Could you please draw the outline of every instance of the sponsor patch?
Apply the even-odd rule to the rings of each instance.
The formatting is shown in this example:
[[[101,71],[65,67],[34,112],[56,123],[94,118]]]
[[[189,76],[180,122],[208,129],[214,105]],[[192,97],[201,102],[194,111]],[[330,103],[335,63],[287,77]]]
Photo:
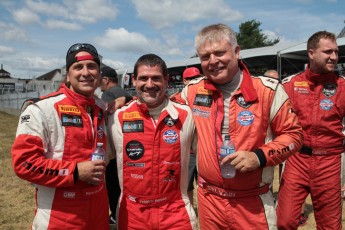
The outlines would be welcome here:
[[[59,171],[59,175],[62,176],[67,176],[69,173],[69,169],[60,169]]]
[[[307,88],[294,87],[294,91],[295,91],[300,94],[309,94],[309,89]]]
[[[127,112],[123,114],[123,119],[126,120],[141,119],[142,117],[139,112],[135,111],[136,112]]]
[[[30,115],[24,115],[22,116],[21,117],[21,124],[24,123],[29,122],[30,118]]]
[[[69,192],[65,191],[63,194],[64,199],[65,198],[72,199],[76,197],[76,193],[74,192]]]
[[[241,125],[246,126],[250,125],[252,124],[254,120],[254,116],[252,112],[248,111],[245,110],[245,111],[240,112],[237,117],[237,120]]]
[[[197,94],[212,95],[213,93],[213,91],[212,90],[208,90],[202,87],[199,87],[197,91]]]
[[[330,110],[333,106],[333,102],[331,100],[327,99],[323,99],[320,103],[321,110],[322,109],[327,111]]]
[[[297,82],[298,81],[294,82],[294,86],[297,87],[309,87],[309,83],[307,81],[303,81]]]
[[[104,134],[104,130],[102,126],[100,124],[97,128],[97,134],[100,139],[102,139]]]
[[[136,120],[134,121],[124,121],[122,129],[123,133],[141,132],[144,132],[143,120]]]
[[[62,126],[68,126],[83,127],[82,117],[81,116],[66,114],[62,114],[61,118],[62,124]]]
[[[138,141],[134,140],[133,140],[129,142],[128,142],[126,146],[126,153],[128,157],[132,160],[137,160],[143,157],[144,153],[144,148],[143,144]]]
[[[210,116],[210,111],[205,111],[197,108],[193,108],[192,111],[195,116],[197,116],[205,118],[209,118]]]
[[[177,170],[166,170],[169,172],[169,176],[167,177],[165,177],[161,180],[164,182],[175,182],[176,180],[175,171]]]
[[[144,175],[140,174],[137,174],[131,173],[131,178],[138,179],[144,179]]]
[[[335,95],[337,91],[337,86],[336,84],[326,83],[328,84],[324,84],[323,87],[322,93],[327,97],[331,97]]]
[[[247,108],[251,106],[253,104],[251,103],[247,103],[242,95],[239,95],[236,99],[237,104],[244,108]]]
[[[197,94],[196,96],[193,104],[196,105],[200,106],[211,107],[213,99],[212,100],[212,95],[207,95]]]
[[[140,163],[126,162],[126,165],[130,167],[145,167],[145,163]]]
[[[177,135],[176,131],[172,130],[168,130],[164,132],[163,137],[164,141],[169,144],[173,144],[177,142],[176,141],[178,140],[178,133]]]
[[[60,113],[64,113],[76,115],[81,115],[81,111],[80,110],[77,106],[65,105],[58,105],[59,111]]]
[[[269,156],[277,155],[286,154],[294,149],[295,149],[295,147],[293,143],[289,144],[291,145],[285,147],[281,149],[276,149],[278,150],[273,149],[269,150],[268,155],[269,153]]]
[[[165,117],[163,121],[166,125],[170,127],[174,126],[177,121],[177,119],[172,119],[170,115],[166,117]]]

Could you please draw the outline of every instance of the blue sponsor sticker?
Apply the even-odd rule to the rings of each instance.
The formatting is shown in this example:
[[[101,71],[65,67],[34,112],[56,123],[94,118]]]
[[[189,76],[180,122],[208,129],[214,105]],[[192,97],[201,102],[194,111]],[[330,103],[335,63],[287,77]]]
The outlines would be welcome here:
[[[102,126],[98,126],[97,129],[97,133],[99,138],[102,139],[104,134],[104,131]]]
[[[168,130],[164,132],[163,137],[164,141],[169,144],[174,144],[178,139],[178,133],[177,135],[176,131],[172,130]]]
[[[330,110],[333,106],[334,105],[333,102],[329,99],[323,99],[320,103],[321,110],[322,109],[327,111]]]
[[[66,114],[61,114],[61,118],[62,126],[68,126],[83,127],[82,117],[81,116]]]
[[[238,114],[237,119],[237,120],[241,125],[246,126],[250,125],[252,124],[254,120],[254,116],[252,112],[248,111],[244,110],[246,111],[242,111]]]

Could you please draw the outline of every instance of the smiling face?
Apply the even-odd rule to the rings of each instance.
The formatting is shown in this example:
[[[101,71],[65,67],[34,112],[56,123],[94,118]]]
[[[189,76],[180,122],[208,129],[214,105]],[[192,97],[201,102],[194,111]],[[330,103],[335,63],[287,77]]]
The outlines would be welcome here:
[[[140,65],[137,71],[137,75],[136,80],[133,76],[133,84],[136,90],[139,102],[146,104],[148,108],[155,108],[162,104],[165,99],[165,92],[167,88],[168,84],[168,76],[164,76],[162,72],[163,72],[160,66],[156,65],[152,66],[148,65]]]
[[[226,39],[222,39],[218,41],[207,41],[199,47],[198,52],[200,59],[203,72],[208,78],[210,80],[216,84],[223,84],[228,82],[232,80],[234,75],[237,73],[239,66],[238,68],[239,51],[240,49],[238,45],[234,48],[231,45]]]
[[[92,97],[95,91],[99,84],[101,76],[100,74],[100,70],[98,65],[95,61],[91,60],[82,60],[72,64],[69,68],[67,74],[67,80],[70,84],[70,89],[75,92],[88,97]],[[76,57],[90,55],[87,51],[82,51],[78,53],[77,52]]]
[[[309,57],[310,61],[310,68],[312,72],[320,74],[334,72],[338,61],[338,54],[339,50],[336,41],[332,39],[325,38],[321,38],[319,41],[316,49],[309,49],[308,52]]]

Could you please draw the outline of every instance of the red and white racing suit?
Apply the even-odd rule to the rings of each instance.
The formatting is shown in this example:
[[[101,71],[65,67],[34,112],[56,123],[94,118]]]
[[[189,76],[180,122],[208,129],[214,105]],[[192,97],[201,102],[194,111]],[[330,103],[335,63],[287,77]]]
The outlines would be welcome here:
[[[77,180],[76,163],[89,160],[97,142],[102,142],[106,145],[106,137],[104,131],[103,112],[95,103],[95,98],[87,98],[70,90],[63,83],[59,91],[34,101],[23,111],[20,118],[16,136],[12,149],[12,162],[15,173],[21,178],[34,184],[36,188],[36,208],[32,229],[109,229],[108,206],[108,200],[104,182],[96,186]],[[91,116],[86,112],[86,107],[93,108]]]
[[[316,223],[319,229],[341,229],[341,217],[342,213],[341,202],[341,163],[344,150],[345,110],[345,78],[332,73],[328,74],[315,74],[308,69],[304,72],[284,79],[283,84],[292,102],[295,111],[302,125],[304,137],[303,146],[299,152],[287,160],[283,174],[279,193],[277,211],[278,223],[278,227],[282,229],[297,229],[302,205],[309,193],[312,199]]]
[[[198,199],[198,210],[201,229],[276,229],[276,219],[273,196],[269,190],[269,186],[273,181],[274,166],[282,162],[297,151],[301,147],[302,135],[301,127],[296,116],[292,111],[290,102],[283,88],[277,80],[265,77],[252,77],[245,66],[239,61],[242,77],[242,82],[230,99],[228,115],[229,134],[237,150],[253,151],[257,156],[261,166],[254,171],[243,173],[237,171],[234,178],[227,179],[223,178],[220,171],[219,160],[220,148],[222,144],[222,125],[224,114],[224,102],[222,94],[209,80],[205,79],[193,81],[183,89],[181,95],[188,103],[191,108],[196,126],[198,139],[198,149],[197,160],[199,176]]]
[[[118,229],[137,229],[168,229],[181,230],[196,229],[196,216],[194,210],[189,201],[187,193],[188,183],[188,165],[191,146],[194,139],[195,127],[189,107],[166,99],[166,106],[162,111],[157,122],[151,116],[146,105],[133,101],[118,110],[109,121],[111,126],[111,131],[116,150],[118,171],[121,193],[117,215]]]

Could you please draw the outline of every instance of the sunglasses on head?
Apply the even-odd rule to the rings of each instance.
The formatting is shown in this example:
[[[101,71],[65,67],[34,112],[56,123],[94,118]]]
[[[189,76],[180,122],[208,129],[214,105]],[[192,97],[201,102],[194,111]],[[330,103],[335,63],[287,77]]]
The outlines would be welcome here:
[[[81,50],[79,49],[84,49],[93,53],[97,55],[98,55],[98,53],[96,49],[93,45],[86,43],[78,43],[73,45],[68,49],[67,54],[68,55],[75,52]]]

